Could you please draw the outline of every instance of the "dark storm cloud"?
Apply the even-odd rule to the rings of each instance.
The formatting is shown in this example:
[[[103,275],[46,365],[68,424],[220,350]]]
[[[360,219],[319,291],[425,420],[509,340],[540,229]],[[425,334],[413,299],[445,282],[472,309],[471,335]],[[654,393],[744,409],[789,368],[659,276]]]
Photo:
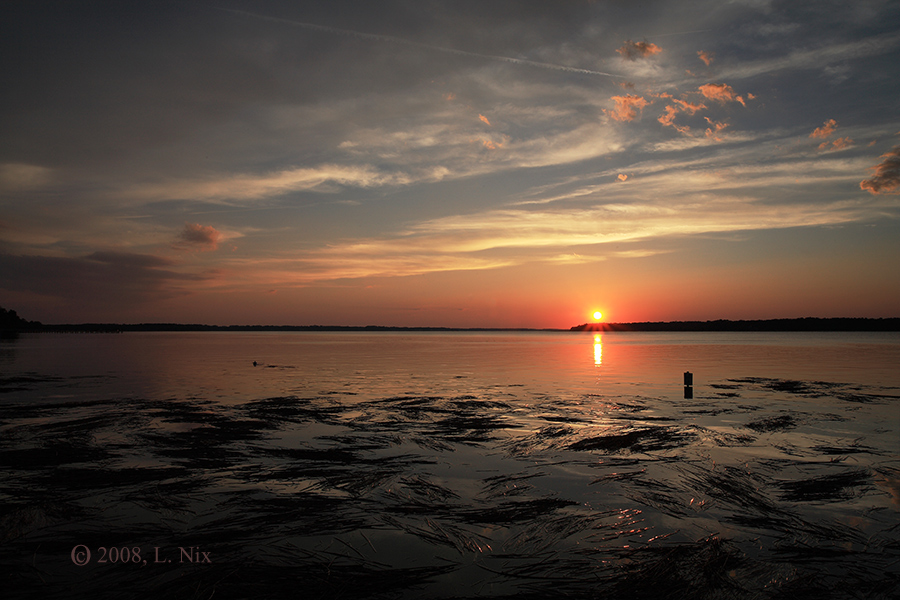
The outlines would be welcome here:
[[[141,303],[179,295],[186,293],[189,282],[195,282],[208,278],[203,275],[185,274],[161,267],[173,266],[172,261],[158,256],[112,251],[100,251],[81,258],[71,258],[0,254],[0,289],[20,291],[24,290],[70,302],[91,303],[100,306],[119,307],[124,303]]]

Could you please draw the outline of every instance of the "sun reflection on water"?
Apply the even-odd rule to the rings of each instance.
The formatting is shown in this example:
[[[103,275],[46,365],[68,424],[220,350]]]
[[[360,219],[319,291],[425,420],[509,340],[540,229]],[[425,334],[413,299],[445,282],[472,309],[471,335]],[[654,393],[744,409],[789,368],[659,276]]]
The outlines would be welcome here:
[[[594,362],[595,366],[600,366],[602,363],[602,339],[600,334],[594,334]]]

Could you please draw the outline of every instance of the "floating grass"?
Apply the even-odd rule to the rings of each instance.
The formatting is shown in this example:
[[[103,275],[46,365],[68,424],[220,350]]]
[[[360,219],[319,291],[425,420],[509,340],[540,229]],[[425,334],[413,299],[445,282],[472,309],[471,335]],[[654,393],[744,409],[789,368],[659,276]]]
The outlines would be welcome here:
[[[758,432],[767,432],[791,429],[797,427],[798,423],[792,415],[779,415],[777,416],[769,417],[757,419],[746,424],[746,427]]]
[[[623,451],[636,452],[648,452],[676,448],[686,445],[696,437],[694,433],[680,427],[658,426],[649,426],[647,427],[631,427],[611,433],[579,440],[571,444],[569,448],[576,451],[595,450],[610,452],[619,452]]]
[[[493,598],[683,598],[894,597],[899,591],[900,529],[895,520],[900,467],[885,441],[891,431],[850,434],[859,412],[891,401],[883,390],[823,382],[750,378],[730,380],[713,389],[736,395],[685,402],[641,397],[532,394],[521,386],[371,398],[346,394],[269,397],[228,406],[200,398],[14,402],[0,406],[5,436],[0,436],[0,541],[0,559],[12,591],[63,599],[73,587],[85,596],[120,589],[119,597],[234,598],[301,594],[314,598],[488,597]],[[216,556],[214,564],[136,569],[75,568],[68,553],[77,545],[197,546]],[[769,400],[800,402],[804,398],[828,398],[828,411],[768,405]],[[854,514],[852,526],[838,517]],[[841,434],[826,435],[839,422]]]
[[[826,501],[835,501],[847,499],[860,494],[856,488],[868,484],[872,481],[872,474],[866,469],[852,469],[839,473],[799,480],[781,482],[780,486],[782,491],[781,495],[784,500],[795,502]]]

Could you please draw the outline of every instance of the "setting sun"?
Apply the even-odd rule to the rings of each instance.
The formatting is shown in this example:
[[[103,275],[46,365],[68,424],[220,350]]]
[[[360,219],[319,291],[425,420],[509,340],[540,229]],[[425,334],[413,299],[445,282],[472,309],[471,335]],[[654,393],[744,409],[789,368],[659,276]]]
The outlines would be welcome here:
[[[600,320],[602,317],[602,313],[599,311],[595,311],[593,314],[593,318],[596,320]]]

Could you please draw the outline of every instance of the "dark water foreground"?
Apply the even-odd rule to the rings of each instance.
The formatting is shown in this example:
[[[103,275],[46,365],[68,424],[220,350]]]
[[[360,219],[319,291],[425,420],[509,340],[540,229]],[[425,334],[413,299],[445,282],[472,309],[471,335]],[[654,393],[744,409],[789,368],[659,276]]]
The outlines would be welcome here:
[[[723,380],[698,389],[691,400],[596,395],[540,396],[516,386],[497,386],[457,395],[360,398],[351,393],[265,398],[232,406],[200,398],[16,401],[16,393],[40,386],[79,387],[91,382],[24,375],[0,379],[5,404],[0,405],[0,560],[6,597],[73,598],[418,598],[422,597],[597,598],[893,598],[900,594],[900,458],[896,455],[898,390],[831,383],[753,378]]]

